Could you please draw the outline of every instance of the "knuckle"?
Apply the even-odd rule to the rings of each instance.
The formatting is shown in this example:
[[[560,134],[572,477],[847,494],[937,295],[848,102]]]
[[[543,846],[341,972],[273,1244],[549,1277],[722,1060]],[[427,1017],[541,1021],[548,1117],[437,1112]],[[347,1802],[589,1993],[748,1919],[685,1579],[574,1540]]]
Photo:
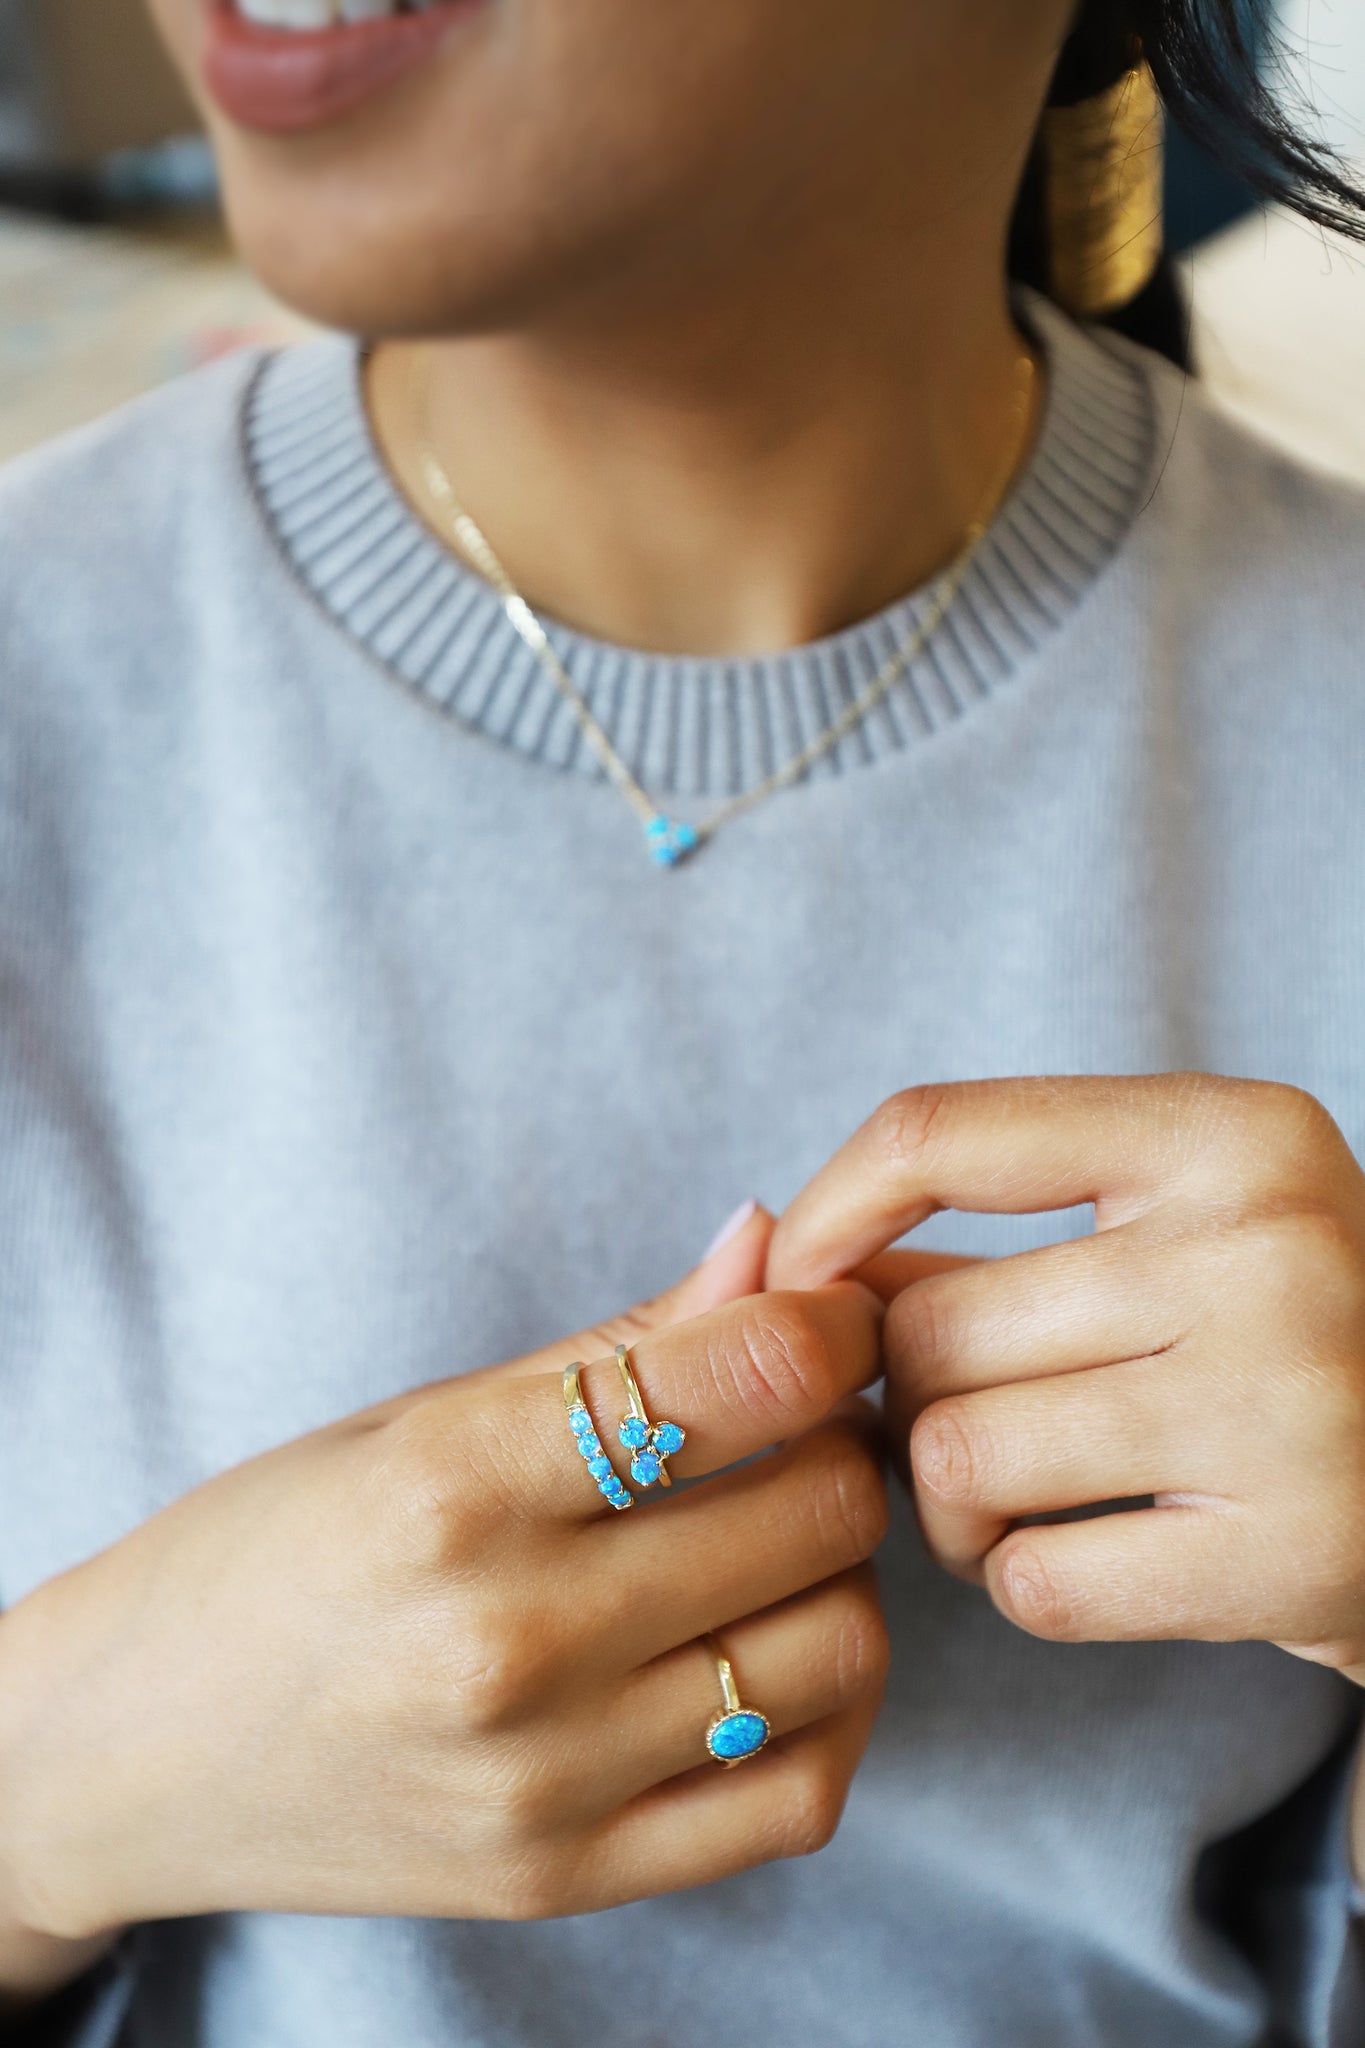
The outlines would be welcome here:
[[[560,1867],[558,1859],[540,1848],[504,1853],[491,1876],[488,1918],[511,1922],[531,1922],[557,1918],[574,1909],[574,1890],[571,1875]]]
[[[995,1575],[995,1603],[1008,1618],[1030,1634],[1055,1642],[1074,1639],[1078,1631],[1077,1607],[1072,1594],[1035,1545],[1023,1542],[1006,1545]]]
[[[1281,1083],[1264,1082],[1253,1084],[1256,1104],[1290,1147],[1319,1146],[1336,1138],[1337,1127],[1330,1114],[1319,1099],[1301,1087]]]
[[[900,1091],[887,1098],[873,1114],[872,1122],[875,1145],[894,1169],[915,1170],[937,1143],[949,1112],[951,1098],[946,1085],[924,1084]]]
[[[998,1461],[990,1432],[972,1404],[964,1400],[946,1400],[935,1403],[918,1417],[911,1432],[910,1455],[911,1468],[918,1489],[948,1506],[969,1508],[984,1503]]]
[[[545,1751],[532,1742],[513,1738],[485,1744],[474,1779],[481,1822],[488,1839],[496,1844],[506,1867],[531,1873],[543,1868],[544,1852],[563,1811],[563,1788],[558,1772]]]
[[[750,1413],[756,1406],[780,1428],[795,1423],[803,1427],[832,1406],[838,1391],[837,1365],[829,1341],[797,1293],[773,1293],[756,1298],[725,1336],[717,1339],[723,1349],[716,1362],[718,1379],[727,1376],[737,1407]]]
[[[1286,1163],[1313,1160],[1325,1150],[1335,1150],[1341,1141],[1337,1126],[1327,1109],[1316,1097],[1301,1087],[1273,1081],[1249,1080],[1230,1083],[1230,1096],[1238,1114],[1230,1119],[1231,1132],[1240,1146],[1251,1151],[1258,1167],[1283,1169]]]
[[[870,1450],[852,1431],[834,1431],[822,1449],[818,1481],[805,1491],[825,1549],[831,1559],[847,1566],[865,1560],[878,1548],[888,1530],[889,1506],[885,1481]]]
[[[369,1497],[378,1503],[378,1516],[386,1548],[411,1569],[446,1570],[462,1552],[470,1526],[476,1476],[470,1468],[468,1442],[462,1432],[443,1426],[428,1404],[418,1403],[400,1413],[375,1433],[375,1451],[368,1475]]]
[[[890,1636],[885,1619],[874,1591],[865,1587],[852,1595],[840,1616],[832,1663],[838,1697],[850,1703],[883,1691],[888,1674],[890,1659]]]
[[[1293,1262],[1312,1282],[1315,1288],[1328,1290],[1334,1298],[1340,1290],[1358,1298],[1361,1291],[1362,1245],[1358,1228],[1351,1219],[1330,1204],[1317,1204],[1297,1210],[1290,1227]]]
[[[558,1648],[552,1633],[538,1622],[510,1621],[493,1611],[482,1615],[464,1616],[452,1635],[438,1678],[464,1737],[485,1741],[517,1731],[543,1707],[552,1690]]]
[[[814,1855],[829,1845],[838,1829],[847,1799],[848,1779],[831,1756],[821,1754],[804,1766],[790,1791],[787,1809],[787,1853],[794,1856]]]
[[[1244,1276],[1259,1317],[1300,1330],[1307,1325],[1323,1335],[1336,1324],[1354,1324],[1365,1312],[1365,1243],[1355,1222],[1328,1203],[1284,1206],[1246,1220],[1238,1234],[1239,1254],[1236,1270]]]

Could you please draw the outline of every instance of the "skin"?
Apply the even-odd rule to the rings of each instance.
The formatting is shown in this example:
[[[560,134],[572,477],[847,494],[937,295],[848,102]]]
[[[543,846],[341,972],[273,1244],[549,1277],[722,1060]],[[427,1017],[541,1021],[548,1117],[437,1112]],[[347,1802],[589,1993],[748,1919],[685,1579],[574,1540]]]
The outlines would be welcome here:
[[[863,1427],[828,1420],[837,1398],[876,1376],[875,1293],[853,1287],[816,1304],[721,1308],[761,1284],[765,1218],[756,1217],[729,1265],[627,1321],[629,1335],[681,1320],[691,1333],[640,1364],[646,1395],[688,1418],[692,1467],[777,1438],[806,1438],[752,1474],[669,1504],[675,1532],[695,1527],[682,1610],[675,1564],[642,1590],[639,1636],[597,1610],[565,1641],[566,1556],[656,1527],[585,1529],[601,1509],[568,1444],[549,1355],[361,1417],[214,1481],[0,1620],[0,1995],[32,1999],[73,1975],[129,1920],[222,1907],[511,1915],[588,1910],[815,1846],[828,1836],[871,1721],[884,1651],[863,1562],[881,1531],[881,1479]],[[970,10],[869,0],[759,0],[699,9],[688,0],[498,0],[419,74],[326,131],[284,140],[240,132],[206,105],[236,239],[250,264],[303,311],[376,337],[371,399],[381,449],[415,498],[408,337],[433,342],[432,423],[439,450],[530,594],[604,633],[663,646],[749,645],[819,633],[900,593],[954,553],[1013,440],[1021,347],[1006,297],[1003,249],[1014,192],[1068,12],[1062,0],[982,0]],[[723,1625],[739,1671],[785,1731],[745,1782],[691,1774],[715,1679],[694,1639],[704,1621]],[[678,1743],[601,1744],[617,1687],[643,1689],[652,1667]],[[154,0],[157,21],[197,92],[200,0]],[[773,1534],[738,1583],[722,1495]],[[503,1450],[514,1425],[543,1462],[514,1487]],[[750,1420],[707,1449],[709,1418],[749,1403]],[[573,1340],[589,1357],[616,1332]]]
[[[17,2003],[74,1976],[124,1923],[178,1913],[260,1909],[526,1917],[596,1909],[817,1847],[830,1835],[877,1707],[886,1648],[866,1563],[883,1529],[883,1487],[866,1422],[843,1403],[887,1366],[893,1423],[930,1544],[1022,1626],[1054,1638],[1257,1635],[1364,1676],[1365,1189],[1326,1112],[1293,1091],[1168,1077],[911,1091],[885,1107],[772,1229],[764,1215],[672,1294],[535,1357],[413,1393],[222,1475],[0,1619],[0,1984]],[[419,76],[327,133],[281,141],[241,134],[207,108],[238,243],[261,274],[304,312],[376,336],[368,393],[381,450],[423,513],[408,385],[413,337],[434,343],[430,433],[526,594],[584,629],[644,646],[742,651],[827,633],[922,580],[954,550],[1001,459],[1020,345],[1005,297],[1003,243],[1019,172],[1070,8],[1059,0],[848,0],[833,14],[824,0],[503,0]],[[616,1527],[568,1445],[557,1372],[567,1356],[603,1354],[629,1337],[652,1412],[684,1418],[696,1490]],[[986,1265],[881,1250],[932,1207],[1041,1208],[1094,1197],[1102,1232],[1080,1246]],[[713,1627],[780,1733],[733,1779],[695,1760],[718,1689],[696,1636]],[[1010,1534],[1019,1512],[1153,1490],[1159,1513]],[[193,82],[198,0],[155,0],[155,14]],[[626,1623],[605,1589],[627,1541],[639,1596]],[[786,1446],[741,1474],[704,1476],[748,1449]],[[613,1374],[592,1371],[589,1396],[612,1415]]]
[[[530,1357],[397,1398],[224,1473],[10,1611],[0,1632],[0,1890],[12,1909],[4,1950],[12,1997],[46,1992],[127,1922],[233,1910],[522,1919],[594,1910],[818,1848],[831,1836],[878,1707],[888,1651],[868,1561],[885,1529],[885,1490],[869,1416],[847,1399],[879,1372],[880,1300],[862,1284],[736,1298],[759,1280],[771,1220],[763,1215],[671,1294]],[[605,1507],[572,1444],[560,1390],[565,1363],[593,1359],[581,1382],[607,1444],[623,1405],[610,1346],[627,1339],[651,1414],[689,1419],[672,1471],[704,1483],[626,1518]],[[749,1696],[768,1710],[774,1739],[761,1761],[731,1780],[705,1758],[702,1735],[721,1698],[704,1632],[718,1631]],[[705,1476],[773,1445],[773,1455],[718,1477]],[[619,1600],[623,1541],[628,1544],[631,1600]]]
[[[769,1285],[823,1286],[940,1209],[1034,1212],[1094,1202],[1097,1234],[1064,1245],[919,1276],[891,1302],[884,1335],[889,1420],[931,1549],[945,1568],[982,1584],[1002,1615],[1048,1641],[1265,1640],[1365,1687],[1365,1177],[1326,1109],[1295,1088],[1193,1073],[1145,1077],[1005,1080],[911,1089],[886,1101],[783,1214],[770,1249]],[[1151,1494],[1157,1509],[1018,1530],[1015,1517]],[[1365,1778],[1357,1774],[1353,1829],[1356,1870],[1365,1872]]]
[[[435,339],[431,439],[525,595],[575,625],[627,644],[698,651],[792,645],[872,612],[948,560],[993,483],[1013,427],[1019,338],[1005,296],[1004,244],[1018,180],[1070,10],[1069,0],[974,0],[970,9],[910,0],[739,0],[699,7],[691,0],[497,0],[422,71],[333,129],[287,140],[243,133],[206,105],[237,241],[251,264],[302,311],[378,338],[370,397],[380,443],[418,510],[436,520],[417,475],[404,335]],[[201,0],[154,0],[154,13],[195,90]]]

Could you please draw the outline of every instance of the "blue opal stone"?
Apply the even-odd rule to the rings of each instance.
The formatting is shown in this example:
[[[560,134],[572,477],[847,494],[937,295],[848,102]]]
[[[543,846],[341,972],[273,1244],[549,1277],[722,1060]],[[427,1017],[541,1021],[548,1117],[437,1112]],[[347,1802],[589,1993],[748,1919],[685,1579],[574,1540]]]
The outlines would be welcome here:
[[[679,1426],[669,1421],[656,1426],[653,1435],[654,1447],[661,1456],[670,1456],[682,1447],[685,1440],[685,1431]]]
[[[590,1473],[594,1479],[600,1482],[612,1477],[613,1469],[609,1460],[604,1454],[593,1458],[589,1461],[588,1468]]]
[[[569,1411],[569,1418],[570,1426],[576,1435],[592,1431],[593,1427],[592,1420],[586,1407],[579,1407]]]
[[[722,1761],[736,1761],[753,1755],[765,1745],[769,1734],[769,1725],[762,1714],[745,1709],[727,1714],[712,1727],[707,1738],[707,1746],[713,1756]]]
[[[685,822],[672,820],[661,813],[644,826],[646,841],[652,859],[661,866],[674,866],[698,845],[698,835],[694,828]]]
[[[637,1484],[644,1487],[654,1484],[659,1479],[662,1468],[660,1458],[651,1451],[643,1451],[633,1458],[631,1464],[631,1473]]]
[[[619,1437],[622,1444],[632,1450],[643,1449],[649,1440],[649,1428],[643,1421],[635,1417],[628,1417],[620,1424]]]
[[[581,1433],[577,1443],[583,1456],[590,1460],[602,1455],[602,1447],[596,1433]]]

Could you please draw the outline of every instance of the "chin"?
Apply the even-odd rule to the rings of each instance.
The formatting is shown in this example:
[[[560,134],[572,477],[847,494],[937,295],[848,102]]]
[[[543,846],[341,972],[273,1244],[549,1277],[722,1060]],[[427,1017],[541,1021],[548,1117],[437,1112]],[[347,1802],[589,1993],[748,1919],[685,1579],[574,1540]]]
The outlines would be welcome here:
[[[536,280],[544,265],[512,259],[508,243],[491,245],[487,231],[474,222],[466,232],[448,215],[434,224],[424,210],[397,205],[330,205],[311,194],[281,203],[280,180],[228,179],[225,204],[232,238],[245,263],[282,302],[316,324],[376,338],[486,331],[506,324],[536,293]]]

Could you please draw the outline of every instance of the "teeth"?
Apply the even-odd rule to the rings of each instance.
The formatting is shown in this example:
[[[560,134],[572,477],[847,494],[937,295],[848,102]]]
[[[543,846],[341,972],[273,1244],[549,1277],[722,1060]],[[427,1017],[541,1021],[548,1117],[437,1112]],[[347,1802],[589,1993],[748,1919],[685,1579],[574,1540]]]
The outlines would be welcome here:
[[[238,13],[259,25],[286,30],[312,31],[325,28],[336,22],[356,22],[386,17],[407,12],[422,12],[443,4],[443,0],[236,0]]]
[[[246,18],[264,26],[304,30],[324,28],[335,18],[331,0],[237,0],[239,10]]]

